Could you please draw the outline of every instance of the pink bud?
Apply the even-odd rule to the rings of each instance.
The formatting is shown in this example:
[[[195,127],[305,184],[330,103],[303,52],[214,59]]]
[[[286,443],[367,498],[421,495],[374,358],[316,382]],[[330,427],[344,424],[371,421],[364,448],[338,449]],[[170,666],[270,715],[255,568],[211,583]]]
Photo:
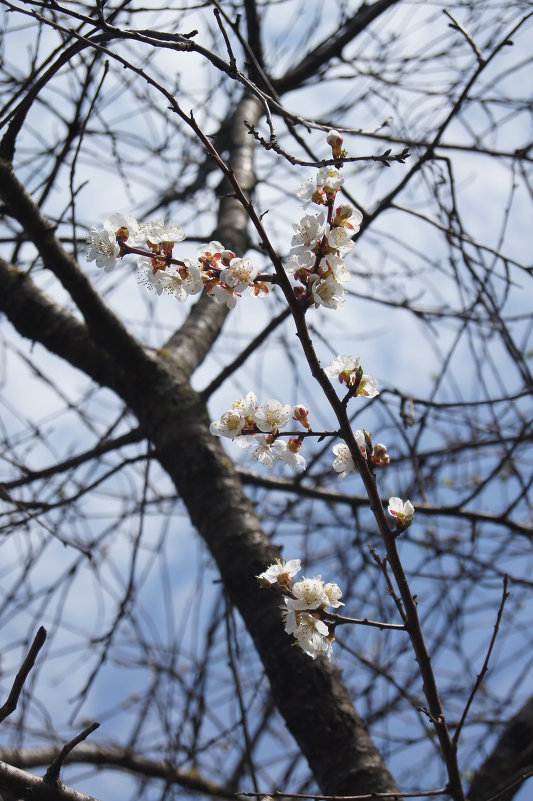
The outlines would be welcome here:
[[[300,404],[293,407],[293,419],[301,423],[308,431],[311,427],[308,419],[308,415],[309,411],[306,407]]]
[[[333,156],[336,158],[340,157],[342,153],[342,149],[343,137],[335,130],[331,130],[327,136],[327,142],[331,147]]]
[[[373,452],[371,459],[374,465],[379,466],[387,466],[390,462],[390,458],[387,453],[387,449],[385,445],[378,442],[374,447]]]

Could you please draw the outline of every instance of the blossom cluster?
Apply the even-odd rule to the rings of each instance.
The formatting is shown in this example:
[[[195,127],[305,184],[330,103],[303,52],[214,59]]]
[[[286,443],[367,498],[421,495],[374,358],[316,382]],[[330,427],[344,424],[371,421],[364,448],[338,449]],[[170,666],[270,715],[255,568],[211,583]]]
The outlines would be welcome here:
[[[305,208],[311,204],[325,207],[318,214],[306,213],[294,228],[289,258],[285,266],[286,272],[302,285],[295,288],[295,294],[309,303],[333,309],[341,309],[344,303],[344,285],[351,279],[343,258],[354,246],[353,237],[359,230],[364,215],[348,203],[341,203],[335,209],[335,200],[344,180],[341,170],[336,166],[327,166],[319,169],[314,179],[307,179],[298,192],[298,197],[303,200]],[[336,131],[330,131],[327,138],[335,159],[346,154],[342,149],[342,136]]]
[[[331,658],[334,637],[333,626],[324,613],[330,607],[336,609],[344,604],[340,601],[342,592],[336,583],[324,583],[320,576],[293,581],[293,577],[300,571],[301,563],[299,559],[292,559],[286,562],[278,559],[276,563],[270,566],[256,578],[262,587],[275,587],[284,594],[284,605],[282,615],[285,631],[295,638],[297,646],[313,659],[321,655]]]
[[[238,258],[234,252],[227,249],[217,240],[200,246],[195,260],[174,258],[174,245],[186,238],[181,227],[158,220],[140,223],[130,215],[114,214],[99,227],[93,227],[87,236],[86,245],[87,261],[95,261],[96,265],[110,273],[118,260],[128,253],[138,254],[138,280],[159,294],[171,293],[181,302],[205,289],[214,300],[232,309],[246,288],[255,296],[263,296],[269,292],[269,286],[258,278],[259,271],[248,258]]]
[[[204,290],[217,302],[233,308],[245,289],[257,298],[267,295],[271,287],[267,276],[263,279],[249,258],[241,258],[217,240],[201,245],[195,259],[178,259],[174,253],[175,244],[186,238],[182,227],[158,219],[140,224],[132,215],[114,214],[99,227],[93,227],[87,235],[86,244],[87,259],[108,272],[114,268],[118,260],[127,254],[137,254],[139,281],[159,294],[170,293],[181,301]],[[325,166],[319,169],[314,179],[307,180],[297,193],[306,206],[313,204],[323,208],[318,214],[307,213],[294,228],[286,271],[296,280],[295,295],[309,304],[339,310],[344,304],[344,286],[351,278],[342,258],[354,247],[353,236],[358,232],[363,218],[361,212],[345,202],[335,206],[336,197],[344,181],[340,166]],[[330,131],[326,139],[338,164],[346,154],[342,147],[342,136],[336,131]]]
[[[286,426],[291,418],[309,430],[308,409],[301,404],[294,406],[272,399],[258,406],[255,393],[251,392],[233,402],[231,407],[221,415],[220,420],[211,422],[210,430],[213,435],[234,439],[238,447],[251,448],[251,457],[270,469],[278,460],[292,467],[306,468],[305,458],[299,453],[303,442],[303,436],[290,436],[287,442],[279,438],[280,429]]]
[[[313,432],[308,418],[309,410],[302,404],[291,406],[273,398],[258,406],[256,394],[249,391],[245,396],[239,398],[221,415],[220,419],[210,422],[210,432],[214,435],[234,440],[239,447],[252,448],[251,457],[270,469],[278,461],[293,467],[306,469],[306,461],[300,452],[303,444],[304,435],[289,436],[288,441],[281,439],[283,429],[291,418],[304,427],[309,435]],[[379,394],[377,381],[374,377],[364,374],[359,359],[346,355],[338,355],[325,370],[326,374],[337,378],[348,386],[353,394],[372,398]],[[354,436],[363,456],[367,458],[368,449],[371,464],[380,467],[390,464],[386,446],[379,443],[372,447],[370,434],[359,430],[354,432]],[[339,444],[333,447],[334,457],[333,468],[343,478],[356,469],[347,444]]]

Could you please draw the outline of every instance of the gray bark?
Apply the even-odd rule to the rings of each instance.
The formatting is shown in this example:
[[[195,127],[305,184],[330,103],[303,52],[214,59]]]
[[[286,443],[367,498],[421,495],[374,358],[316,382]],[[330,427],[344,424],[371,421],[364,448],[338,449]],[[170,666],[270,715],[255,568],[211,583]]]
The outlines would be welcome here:
[[[468,795],[469,801],[487,801],[498,794],[498,801],[511,801],[522,785],[518,780],[523,775],[533,770],[533,696],[531,696],[506,725],[492,751],[477,772],[471,784]],[[502,793],[508,787],[507,791]]]

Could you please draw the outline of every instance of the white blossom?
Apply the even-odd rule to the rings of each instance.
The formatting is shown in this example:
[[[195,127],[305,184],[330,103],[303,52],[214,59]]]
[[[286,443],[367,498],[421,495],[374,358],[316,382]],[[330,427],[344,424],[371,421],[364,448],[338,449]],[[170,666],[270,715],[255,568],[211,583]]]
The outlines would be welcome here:
[[[298,255],[295,254],[290,256],[288,260],[284,264],[284,268],[287,275],[294,275],[295,272],[301,268],[301,265],[299,264]]]
[[[324,591],[328,599],[329,605],[334,608],[337,608],[345,604],[339,600],[343,594],[339,586],[335,583],[328,583],[324,585]]]
[[[182,275],[183,284],[188,294],[193,295],[200,293],[203,289],[203,285],[200,268],[197,262],[188,259],[184,259],[185,268],[186,274],[184,278]]]
[[[344,178],[340,170],[333,166],[328,166],[320,169],[317,176],[317,186],[323,188],[328,191],[334,191],[340,188],[344,182]]]
[[[138,272],[137,274],[139,282],[144,284],[149,289],[155,291],[159,296],[165,292],[174,292],[174,286],[179,289],[181,282],[181,278],[177,275],[173,269],[159,269],[154,272],[154,269],[151,258],[147,256],[143,256],[138,259]]]
[[[252,416],[257,404],[257,398],[254,392],[248,392],[246,395],[238,399],[232,403],[232,409],[239,412],[243,420]]]
[[[121,236],[131,244],[137,234],[139,226],[135,218],[130,215],[125,215],[117,213],[105,220],[101,227],[93,226],[87,235],[85,246],[87,261],[95,261],[96,266],[109,272],[113,269],[120,254],[120,249],[116,236]]]
[[[205,262],[207,261],[209,265],[218,267],[222,252],[226,249],[224,247],[219,241],[211,241],[210,243],[201,245],[197,252],[197,256],[202,265],[205,266]]]
[[[398,497],[389,497],[388,511],[391,516],[395,517],[403,528],[407,528],[411,523],[414,517],[415,508],[409,500],[405,501]]]
[[[275,563],[269,566],[264,572],[257,576],[260,582],[265,582],[269,584],[273,584],[280,583],[287,584],[288,580],[298,573],[301,567],[301,561],[298,559],[291,559],[286,562],[281,559],[277,559]]]
[[[105,272],[109,272],[113,269],[120,254],[120,249],[114,232],[103,228],[93,227],[87,235],[85,248],[87,261],[95,261],[97,268],[103,268]]]
[[[313,269],[316,259],[316,255],[313,251],[307,250],[303,250],[299,252],[291,254],[284,266],[285,271],[289,275],[294,275],[301,270],[305,271]]]
[[[154,244],[159,244],[163,242],[179,242],[184,240],[186,236],[185,233],[181,227],[170,223],[165,224],[162,218],[142,224],[139,228],[139,234],[143,237],[144,241],[148,241]]]
[[[339,255],[346,255],[354,246],[354,242],[351,240],[350,235],[346,228],[342,227],[332,227],[327,236],[328,243],[330,247],[337,251]]]
[[[117,213],[108,218],[100,228],[93,227],[86,238],[87,261],[95,260],[97,267],[103,267],[107,271],[112,270],[120,253],[120,248],[117,238],[119,237],[131,247],[143,246],[148,242],[153,245],[158,245],[164,242],[175,242],[182,241],[186,235],[181,227],[171,224],[165,224],[163,220],[159,219],[140,224],[132,215],[126,215]],[[153,287],[159,294],[163,291],[174,291],[172,281],[163,279],[159,276],[157,282],[149,280],[146,264],[140,263],[143,272],[142,280]],[[186,294],[178,292],[179,299],[183,299],[190,293],[187,289]]]
[[[281,614],[284,625],[285,632],[289,634],[293,634],[298,624],[297,622],[296,611],[293,606],[287,606],[281,610]],[[284,600],[286,605],[292,600],[285,595]]]
[[[254,411],[253,418],[261,432],[271,432],[279,428],[286,426],[290,418],[292,410],[290,404],[282,404],[279,400],[272,399],[267,401]]]
[[[311,610],[321,607],[325,609],[329,606],[329,600],[324,588],[324,583],[319,575],[312,578],[304,578],[294,584],[291,590],[293,598],[286,598],[286,603],[288,607],[296,610],[302,610],[306,609]]]
[[[308,282],[308,287],[311,291],[316,308],[321,305],[331,309],[342,309],[345,299],[344,287],[331,276],[321,280],[319,276],[311,275]]]
[[[333,463],[333,469],[340,474],[341,479],[345,478],[351,471],[356,469],[348,447],[344,442],[333,446],[333,453],[336,457]]]
[[[305,215],[297,225],[292,225],[295,233],[291,241],[291,254],[296,254],[306,250],[312,250],[322,238],[329,230],[329,227],[325,221],[325,216],[322,211],[319,215]]]
[[[272,444],[268,442],[268,438],[263,435],[255,435],[253,438],[254,442],[249,444],[256,445],[251,453],[251,458],[255,459],[267,468],[271,468],[280,458],[282,453],[286,447],[286,443],[277,440]]]
[[[314,193],[317,191],[317,187],[316,180],[312,178],[307,178],[304,182],[300,187],[297,193],[298,198],[304,201],[303,206],[305,208],[312,202]]]
[[[292,633],[301,649],[314,660],[319,656],[324,655],[331,660],[332,648],[332,644],[329,638],[329,630],[326,624],[321,620],[310,613],[306,612],[302,612],[297,615],[297,625],[295,629]]]
[[[359,357],[353,357],[350,355],[338,355],[333,360],[325,369],[325,373],[330,376],[336,376],[341,383],[352,384],[355,379],[355,374],[360,365],[360,361]]]
[[[255,409],[257,398],[253,392],[249,392],[246,396],[240,398],[233,402],[231,409],[224,412],[219,421],[213,421],[210,425],[210,431],[213,435],[231,438],[238,437],[249,421]],[[240,440],[246,437],[239,437]]]
[[[256,434],[243,434],[236,437],[234,441],[237,446],[244,449],[250,447],[256,443]]]
[[[335,226],[340,225],[344,226],[349,229],[351,235],[358,233],[363,218],[363,214],[359,210],[354,208],[348,203],[342,203],[336,209],[335,216],[333,223]]]
[[[291,447],[291,445],[286,443],[282,440],[278,440],[278,443],[286,447],[282,447],[279,453],[279,458],[281,462],[291,467],[297,468],[306,469],[306,459],[300,454],[298,450]]]
[[[295,562],[293,571],[289,573],[289,562],[286,567],[279,559],[278,564],[271,566],[257,577],[262,587],[278,583],[284,585],[284,606],[281,612],[285,632],[293,636],[298,646],[313,659],[322,654],[331,659],[333,635],[328,626],[321,618],[324,612],[330,607],[337,608],[344,604],[340,601],[342,592],[337,584],[333,583],[324,584],[320,576],[305,578],[293,583],[291,579],[300,568],[300,560],[291,560]]]
[[[238,292],[233,288],[224,284],[218,283],[211,287],[208,293],[210,297],[214,299],[217,303],[226,305],[228,309],[234,308],[237,302]]]
[[[150,257],[140,257],[138,261],[138,280],[149,288],[155,291],[160,295],[164,293],[172,293],[181,302],[185,301],[189,295],[193,295],[202,291],[203,287],[200,270],[197,264],[187,259],[181,267],[173,264],[158,270],[154,273],[153,265]]]
[[[268,437],[256,434],[240,435],[235,439],[235,443],[242,448],[247,448],[254,447],[251,457],[257,460],[268,468],[272,467],[275,462],[279,461],[291,467],[296,468],[306,469],[306,461],[304,457],[296,451],[292,450],[284,440],[278,439],[269,444]]]
[[[322,277],[326,277],[330,274],[336,282],[342,284],[348,283],[351,277],[349,272],[344,262],[341,257],[334,254],[329,254],[322,258],[319,267],[319,271]]]
[[[345,478],[350,472],[356,470],[349,448],[345,443],[339,443],[333,447],[333,453],[336,457],[333,463],[334,470],[340,474],[341,479]],[[357,444],[362,454],[366,459],[366,445],[364,433],[360,430],[353,432]]]
[[[369,375],[363,374],[357,389],[357,395],[362,395],[366,397],[373,398],[380,394],[378,390],[378,383],[377,379]]]
[[[241,433],[243,423],[240,415],[235,410],[228,410],[222,414],[220,421],[212,421],[210,424],[210,431],[213,435],[231,438],[237,437]]]
[[[250,259],[232,258],[228,266],[221,271],[220,278],[221,283],[233,288],[237,292],[241,292],[257,277],[259,270],[252,263]]]
[[[140,227],[138,222],[132,215],[126,214],[115,213],[108,218],[103,224],[104,228],[115,233],[115,235],[122,235],[131,245],[133,240],[137,237]]]

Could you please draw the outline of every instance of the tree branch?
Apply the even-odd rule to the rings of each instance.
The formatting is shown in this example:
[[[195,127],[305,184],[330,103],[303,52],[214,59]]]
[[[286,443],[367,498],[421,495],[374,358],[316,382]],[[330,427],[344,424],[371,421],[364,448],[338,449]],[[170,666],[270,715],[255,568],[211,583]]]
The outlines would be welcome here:
[[[35,659],[45,642],[47,633],[45,629],[41,625],[35,637],[28,653],[15,678],[12,688],[6,701],[0,709],[0,723],[16,710],[19,697],[28,676],[35,663]]]
[[[327,37],[301,60],[299,64],[292,66],[283,77],[272,81],[276,90],[280,95],[298,88],[309,79],[315,77],[320,69],[332,59],[341,55],[343,47],[350,42],[374,21],[391,7],[397,4],[400,0],[378,0],[369,6],[364,3],[358,10],[335,35]]]

